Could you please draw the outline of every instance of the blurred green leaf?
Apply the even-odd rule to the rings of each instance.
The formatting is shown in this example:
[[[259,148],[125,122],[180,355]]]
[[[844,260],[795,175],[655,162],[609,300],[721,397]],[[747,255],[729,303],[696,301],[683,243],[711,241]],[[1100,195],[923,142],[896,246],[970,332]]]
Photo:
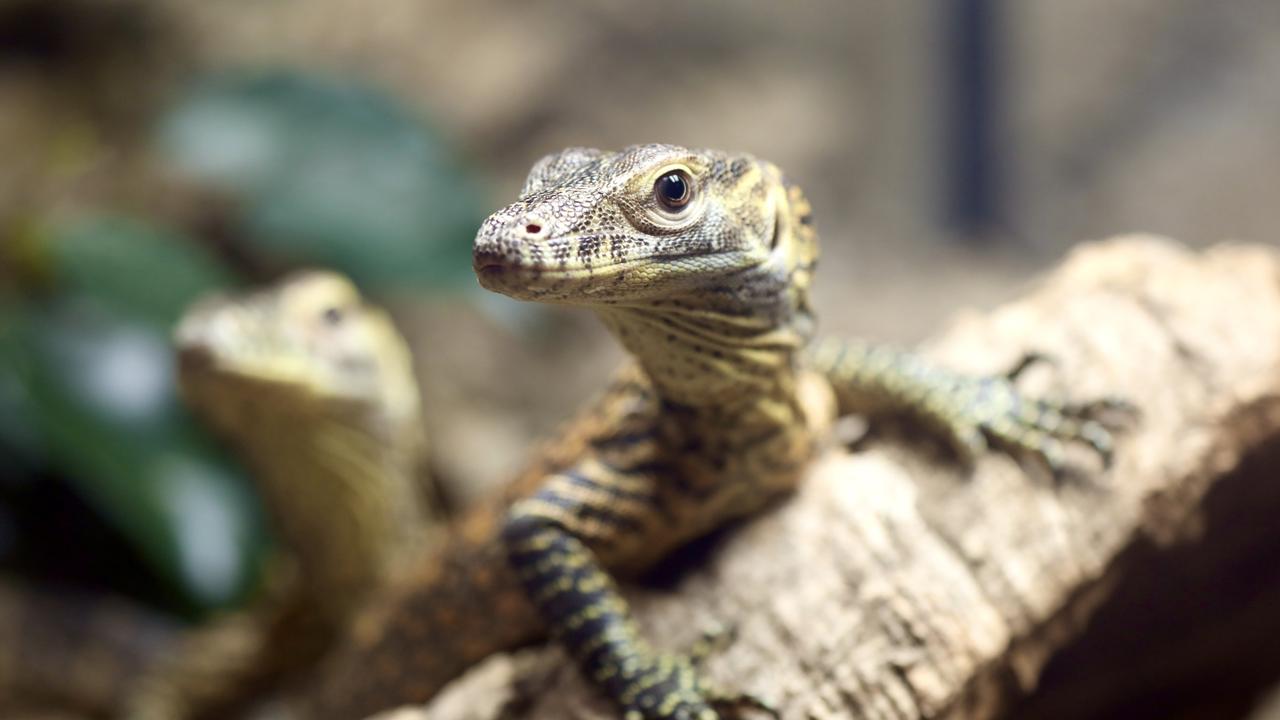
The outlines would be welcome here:
[[[201,247],[183,236],[136,220],[119,217],[84,219],[73,224],[54,226],[43,246],[48,255],[44,262],[49,265],[60,289],[97,298],[124,315],[167,330],[195,298],[212,290],[233,285],[233,275]]]
[[[0,441],[33,466],[49,468],[68,478],[86,500],[135,547],[175,596],[192,610],[222,605],[237,599],[252,581],[263,539],[260,516],[244,474],[221,458],[182,409],[176,395],[168,332],[186,307],[202,294],[233,284],[234,275],[204,249],[182,235],[131,218],[101,216],[41,229],[33,260],[48,271],[57,294],[43,302],[14,302],[0,317],[0,416]]]
[[[12,392],[0,393],[0,414],[20,419],[24,441],[13,445],[41,454],[39,460],[69,476],[93,505],[118,528],[191,607],[204,608],[230,603],[250,585],[263,542],[260,516],[244,475],[221,459],[206,443],[180,407],[174,391],[172,357],[165,334],[149,324],[127,320],[94,301],[82,298],[6,314],[0,324],[0,375]]]
[[[359,84],[281,70],[218,76],[198,86],[168,116],[161,126],[161,144],[181,170],[232,193],[241,202],[240,226],[257,247],[298,262],[326,264],[344,270],[366,284],[420,285],[470,282],[470,243],[486,209],[477,181],[451,158],[442,139],[391,98]]]

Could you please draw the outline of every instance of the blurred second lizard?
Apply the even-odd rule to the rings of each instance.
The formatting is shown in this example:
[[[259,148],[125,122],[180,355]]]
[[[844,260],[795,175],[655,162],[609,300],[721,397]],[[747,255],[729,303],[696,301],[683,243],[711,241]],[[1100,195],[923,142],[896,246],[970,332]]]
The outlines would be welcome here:
[[[425,474],[426,449],[419,394],[407,347],[384,311],[365,303],[349,280],[329,272],[309,271],[286,278],[275,286],[246,295],[206,299],[186,313],[175,334],[181,390],[189,405],[231,443],[247,463],[266,506],[280,550],[269,568],[265,590],[252,606],[195,629],[136,683],[125,714],[131,720],[170,720],[225,717],[313,666],[345,631],[354,614],[421,543],[438,509],[437,497]]]

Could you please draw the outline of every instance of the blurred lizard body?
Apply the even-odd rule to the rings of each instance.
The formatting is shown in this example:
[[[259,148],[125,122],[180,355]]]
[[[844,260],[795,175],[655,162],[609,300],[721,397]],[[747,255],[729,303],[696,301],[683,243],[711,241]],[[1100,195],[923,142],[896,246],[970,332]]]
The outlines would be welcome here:
[[[165,720],[187,717],[221,717],[278,681],[311,666],[345,630],[357,608],[399,568],[428,527],[432,502],[420,479],[426,449],[418,393],[407,348],[385,312],[364,303],[350,282],[332,273],[308,271],[266,290],[239,297],[205,300],[187,313],[176,332],[180,384],[187,403],[233,445],[251,469],[282,551],[261,598],[253,607],[192,631],[171,655],[140,681],[126,714],[131,718]]]
[[[551,633],[631,719],[713,718],[756,701],[707,686],[688,657],[657,652],[643,640],[613,579],[645,571],[675,548],[733,519],[756,511],[798,483],[838,413],[911,413],[938,430],[968,459],[986,450],[988,440],[1060,467],[1066,442],[1082,441],[1110,459],[1110,432],[1088,417],[1091,406],[1067,408],[1020,396],[1009,377],[968,377],[932,367],[912,354],[852,342],[828,341],[809,347],[813,320],[808,293],[819,250],[806,198],[774,165],[749,156],[646,144],[614,153],[575,147],[537,162],[517,202],[488,217],[474,242],[474,265],[482,286],[518,299],[591,307],[634,357],[600,398],[571,423],[512,488],[510,509],[500,503],[474,514],[409,579],[381,598],[316,686],[309,717],[352,718],[433,696],[442,685],[484,656]]]

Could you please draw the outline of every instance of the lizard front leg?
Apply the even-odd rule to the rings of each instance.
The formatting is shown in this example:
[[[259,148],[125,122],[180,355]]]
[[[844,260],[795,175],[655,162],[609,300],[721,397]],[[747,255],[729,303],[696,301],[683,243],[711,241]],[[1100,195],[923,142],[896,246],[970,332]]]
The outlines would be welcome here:
[[[932,365],[916,354],[860,342],[830,338],[819,342],[808,355],[812,367],[827,377],[837,396],[840,413],[908,412],[942,431],[968,464],[988,449],[988,439],[1005,449],[1039,458],[1057,477],[1064,469],[1067,442],[1080,442],[1094,449],[1108,466],[1115,447],[1111,431],[1093,416],[1111,409],[1130,409],[1125,402],[1109,397],[1093,403],[1071,404],[1027,397],[1013,384],[1020,371],[1043,358],[1031,354],[1004,376],[972,376],[948,371]]]
[[[662,528],[663,501],[655,476],[621,472],[600,463],[587,463],[552,477],[538,493],[513,505],[503,533],[511,565],[556,639],[563,643],[587,676],[622,708],[628,720],[713,720],[722,716],[716,708],[767,707],[754,699],[723,694],[702,681],[693,658],[656,652],[641,636],[629,607],[601,559],[629,553],[628,546],[648,555],[678,541],[679,532]]]

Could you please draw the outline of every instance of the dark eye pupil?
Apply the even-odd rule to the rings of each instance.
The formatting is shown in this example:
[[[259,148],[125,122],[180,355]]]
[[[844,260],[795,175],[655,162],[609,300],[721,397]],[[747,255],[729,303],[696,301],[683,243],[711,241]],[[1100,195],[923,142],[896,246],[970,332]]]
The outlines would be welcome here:
[[[662,178],[661,189],[664,198],[675,201],[681,200],[684,196],[687,190],[684,180],[678,174],[672,174]]]
[[[337,325],[343,320],[343,312],[337,307],[330,307],[325,309],[322,316],[326,324],[333,325]]]
[[[683,206],[689,200],[689,186],[684,177],[679,173],[671,173],[660,178],[657,184],[657,192],[658,198],[665,206],[674,208]]]

